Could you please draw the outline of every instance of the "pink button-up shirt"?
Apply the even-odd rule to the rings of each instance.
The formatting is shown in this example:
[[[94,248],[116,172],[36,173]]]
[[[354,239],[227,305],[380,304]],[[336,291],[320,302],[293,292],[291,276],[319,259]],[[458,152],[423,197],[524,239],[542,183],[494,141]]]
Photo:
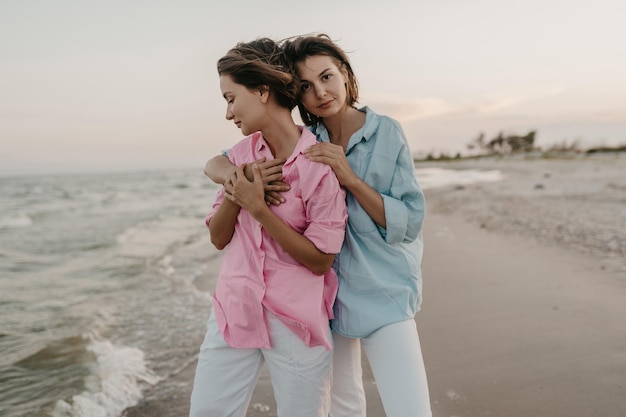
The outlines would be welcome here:
[[[233,348],[271,348],[265,309],[275,315],[309,346],[321,345],[330,350],[329,329],[329,319],[333,318],[332,308],[337,290],[337,276],[332,268],[324,275],[317,275],[289,255],[246,210],[242,209],[238,215],[234,234],[225,252],[214,295],[214,312],[221,332],[225,340]],[[319,250],[325,253],[339,253],[344,237],[347,215],[345,194],[330,166],[310,161],[301,151],[317,142],[315,136],[307,129],[301,129],[302,134],[292,155],[288,158],[283,167],[283,180],[291,185],[291,189],[283,194],[286,201],[278,206],[270,206],[271,210],[292,228],[312,241]],[[257,132],[245,138],[230,149],[228,155],[231,162],[238,166],[265,157],[269,160],[274,158],[267,143],[261,133]],[[223,200],[223,190],[219,190],[212,210],[206,218],[207,226]]]

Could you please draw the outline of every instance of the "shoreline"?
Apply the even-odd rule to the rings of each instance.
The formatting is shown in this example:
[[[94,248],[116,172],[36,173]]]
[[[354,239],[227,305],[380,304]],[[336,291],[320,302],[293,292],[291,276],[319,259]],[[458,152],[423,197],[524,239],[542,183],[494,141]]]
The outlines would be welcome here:
[[[416,168],[433,167],[456,169],[500,169],[506,177],[503,181],[426,190],[427,213],[424,229],[425,250],[423,259],[424,303],[416,318],[428,374],[434,416],[461,416],[488,415],[497,417],[618,416],[626,415],[626,402],[622,400],[626,387],[626,335],[622,321],[626,314],[626,267],[624,263],[626,248],[626,160],[623,155],[609,158],[588,157],[575,160],[532,160],[490,159],[416,163]],[[195,361],[166,381],[168,389],[150,387],[141,403],[124,411],[123,417],[186,416],[195,367]],[[276,416],[276,412],[269,378],[264,368],[249,408],[248,417]],[[369,417],[385,417],[376,388],[364,357],[364,372]],[[197,335],[199,345],[204,335]],[[206,289],[212,283],[202,282]]]
[[[462,170],[469,169],[500,170],[506,177],[502,181],[434,189],[427,192],[427,213],[460,214],[468,221],[500,235],[519,234],[545,245],[561,247],[602,263],[603,269],[626,274],[626,153],[600,155],[596,154],[572,158],[550,159],[541,158],[525,159],[520,157],[502,158],[486,158],[445,162],[441,164],[425,162],[417,164],[419,168],[432,166]]]

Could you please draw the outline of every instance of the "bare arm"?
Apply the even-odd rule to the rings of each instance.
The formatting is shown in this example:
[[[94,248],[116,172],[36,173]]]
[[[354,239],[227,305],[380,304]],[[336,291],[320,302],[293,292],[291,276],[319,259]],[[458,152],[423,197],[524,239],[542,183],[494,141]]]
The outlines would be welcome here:
[[[235,226],[240,209],[238,205],[225,197],[220,206],[209,222],[208,226],[210,231],[211,241],[218,250],[224,249],[230,242],[234,233]]]
[[[206,162],[204,170],[204,174],[210,178],[214,182],[221,185],[225,184],[231,177],[234,173],[237,167],[231,163],[227,156],[221,155],[217,155]]]
[[[316,274],[321,275],[330,269],[336,254],[327,254],[322,252],[306,237],[294,230],[273,213],[263,199],[263,184],[259,168],[255,165],[253,172],[254,178],[252,182],[247,180],[242,167],[237,168],[233,181],[232,192],[225,194],[227,198],[241,207],[249,211],[252,216],[261,223],[268,234],[291,256]]]
[[[306,156],[313,161],[327,164],[332,168],[340,183],[343,186],[352,193],[359,203],[368,214],[377,224],[386,229],[386,221],[384,203],[382,196],[353,172],[345,156],[345,152],[341,146],[329,143],[318,143],[308,148],[305,152]]]

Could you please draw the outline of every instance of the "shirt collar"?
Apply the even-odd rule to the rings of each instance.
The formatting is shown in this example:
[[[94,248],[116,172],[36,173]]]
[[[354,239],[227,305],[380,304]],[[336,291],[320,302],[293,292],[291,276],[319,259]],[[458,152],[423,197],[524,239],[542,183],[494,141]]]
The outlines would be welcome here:
[[[298,126],[301,133],[301,135],[291,155],[284,164],[286,164],[290,162],[298,156],[298,155],[303,154],[305,149],[315,144],[316,142],[316,138],[314,134],[310,131],[302,126]]]
[[[290,163],[293,160],[299,155],[303,153],[305,149],[312,145],[316,143],[316,138],[314,134],[310,131],[302,126],[297,126],[301,134],[292,153],[289,157],[285,163],[286,164]],[[265,139],[260,131],[253,134],[255,138],[256,145],[255,143],[256,150],[258,154],[262,154],[266,152],[270,154],[270,148]]]
[[[362,128],[363,133],[362,134],[364,139],[367,141],[376,133],[379,123],[379,116],[373,111],[366,106],[365,106],[358,110],[366,112],[366,119],[364,124]]]
[[[253,142],[255,150],[257,153],[261,153],[265,151],[265,150],[269,151],[269,146],[263,136],[261,131],[257,131],[251,135],[251,138]]]

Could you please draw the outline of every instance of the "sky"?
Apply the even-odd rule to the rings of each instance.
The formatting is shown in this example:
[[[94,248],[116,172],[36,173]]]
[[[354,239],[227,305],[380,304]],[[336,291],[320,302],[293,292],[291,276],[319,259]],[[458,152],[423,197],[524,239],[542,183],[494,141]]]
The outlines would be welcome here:
[[[466,145],[483,132],[487,139],[503,134],[523,134],[536,129],[538,146],[578,141],[583,147],[626,144],[626,24],[626,3],[620,0],[527,0],[523,2],[504,0],[391,0],[247,1],[31,0],[0,0],[0,175],[185,168],[202,170],[206,160],[240,140],[242,134],[225,116],[226,104],[220,93],[215,64],[235,43],[266,36],[277,39],[308,33],[326,33],[347,51],[360,84],[360,103],[400,121],[415,156],[428,154],[466,152]]]

